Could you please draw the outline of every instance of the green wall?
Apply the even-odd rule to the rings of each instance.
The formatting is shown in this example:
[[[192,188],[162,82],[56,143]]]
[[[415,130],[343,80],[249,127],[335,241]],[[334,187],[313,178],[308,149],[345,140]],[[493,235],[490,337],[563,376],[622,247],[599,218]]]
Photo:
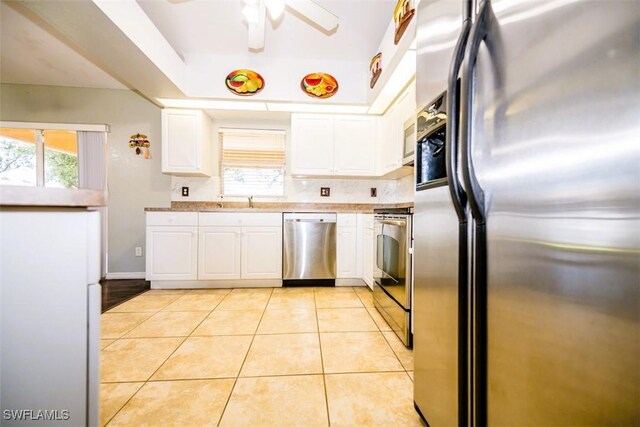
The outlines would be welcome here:
[[[145,249],[145,224],[144,207],[169,207],[171,195],[171,177],[161,174],[161,110],[135,92],[127,90],[95,89],[48,86],[1,84],[0,89],[0,120],[57,123],[86,124],[108,124],[111,132],[107,135],[108,155],[107,181],[108,185],[108,273],[145,272],[145,257],[135,257],[135,246],[141,246]],[[151,160],[145,160],[128,147],[129,135],[139,132],[148,135],[151,142]]]

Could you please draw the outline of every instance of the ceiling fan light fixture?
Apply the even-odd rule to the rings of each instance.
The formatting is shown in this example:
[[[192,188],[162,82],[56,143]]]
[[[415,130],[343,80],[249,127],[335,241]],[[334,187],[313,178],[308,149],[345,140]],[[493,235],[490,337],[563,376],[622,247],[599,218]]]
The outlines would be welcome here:
[[[285,8],[285,0],[265,0],[265,5],[268,11],[270,16],[273,20],[278,20],[283,13]]]
[[[241,12],[245,18],[248,23],[253,24],[257,23],[259,19],[259,6],[257,2],[253,0],[246,0],[243,8]]]

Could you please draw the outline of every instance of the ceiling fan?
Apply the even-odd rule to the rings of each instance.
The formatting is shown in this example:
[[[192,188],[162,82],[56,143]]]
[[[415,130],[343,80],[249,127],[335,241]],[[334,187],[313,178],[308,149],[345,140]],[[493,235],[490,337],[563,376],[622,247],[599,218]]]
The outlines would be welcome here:
[[[245,5],[242,11],[248,24],[249,34],[248,41],[249,49],[258,50],[264,48],[264,35],[266,20],[266,12],[268,12],[272,21],[278,20],[287,6],[292,10],[327,32],[333,31],[339,25],[339,18],[312,0],[243,0]]]
[[[339,23],[339,18],[312,0],[242,0],[244,4],[242,11],[248,25],[248,47],[252,50],[260,50],[264,48],[266,19],[267,11],[272,21],[278,20],[283,13],[286,6],[290,9],[308,20],[313,24],[325,31],[330,32],[336,29]],[[172,3],[183,3],[191,0],[168,0]]]

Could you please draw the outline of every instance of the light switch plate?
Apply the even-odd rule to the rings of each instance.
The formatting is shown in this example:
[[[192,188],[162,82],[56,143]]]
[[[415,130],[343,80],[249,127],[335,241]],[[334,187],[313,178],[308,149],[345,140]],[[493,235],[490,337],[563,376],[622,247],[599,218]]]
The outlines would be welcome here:
[[[377,188],[373,187],[370,190],[370,196],[373,197],[377,197]]]

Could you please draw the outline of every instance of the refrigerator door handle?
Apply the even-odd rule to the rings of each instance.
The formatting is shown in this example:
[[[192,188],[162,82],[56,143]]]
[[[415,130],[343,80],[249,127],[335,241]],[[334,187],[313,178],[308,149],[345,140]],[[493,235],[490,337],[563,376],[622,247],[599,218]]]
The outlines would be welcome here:
[[[460,108],[461,112],[460,135],[460,143],[462,170],[463,179],[472,214],[477,224],[481,225],[485,223],[485,195],[477,180],[472,159],[472,136],[473,80],[477,57],[481,43],[485,40],[489,32],[490,25],[493,14],[490,0],[483,0],[480,6],[480,10],[471,28],[461,74],[461,97]]]
[[[465,49],[467,42],[471,26],[471,22],[470,18],[466,18],[463,23],[462,30],[456,44],[448,78],[447,104],[446,145],[446,169],[451,197],[460,223],[466,223],[467,219],[466,217],[465,206],[467,202],[467,197],[459,181],[458,176],[457,155],[459,143],[459,92],[458,77],[464,56]]]

